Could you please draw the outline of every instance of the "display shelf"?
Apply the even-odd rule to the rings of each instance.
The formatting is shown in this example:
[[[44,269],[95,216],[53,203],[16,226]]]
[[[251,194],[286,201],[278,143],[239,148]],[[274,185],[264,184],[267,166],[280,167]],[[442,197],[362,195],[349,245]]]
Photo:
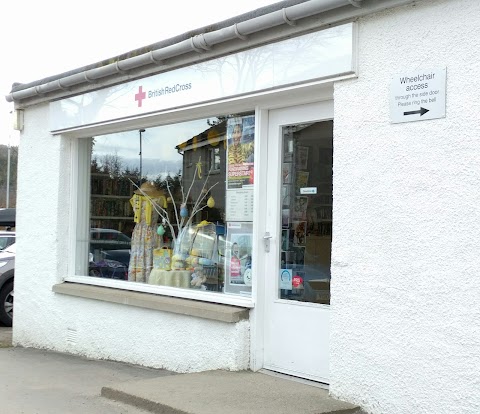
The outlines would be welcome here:
[[[93,194],[91,194],[92,199],[93,198],[112,199],[124,199],[128,200],[132,197],[131,196],[127,196],[111,195]]]
[[[116,177],[106,173],[91,172],[91,190],[90,209],[91,227],[98,228],[108,228],[118,230],[131,237],[133,227],[133,210],[130,201],[134,190],[134,186],[131,180],[135,180],[136,177],[117,176]]]
[[[119,216],[91,216],[91,219],[94,220],[132,220],[132,217],[126,216],[127,217]]]

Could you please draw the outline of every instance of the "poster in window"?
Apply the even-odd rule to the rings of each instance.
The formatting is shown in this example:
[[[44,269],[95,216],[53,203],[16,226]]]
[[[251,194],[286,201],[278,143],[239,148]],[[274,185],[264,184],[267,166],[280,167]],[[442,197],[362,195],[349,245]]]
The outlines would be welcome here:
[[[282,188],[282,206],[290,206],[290,186],[286,185],[283,185]]]
[[[283,251],[287,251],[289,248],[289,241],[290,243],[289,236],[289,230],[287,229],[282,229],[282,244],[281,248]]]
[[[229,118],[227,122],[227,129],[226,133],[227,137],[227,189],[242,188],[248,186],[252,186],[254,182],[254,147],[255,125],[255,118],[253,114],[246,116]]]
[[[298,192],[301,192],[301,189],[307,187],[308,185],[309,172],[303,171],[298,171],[296,175],[296,187]]]
[[[298,196],[294,198],[294,206],[292,214],[292,218],[298,220],[307,220],[308,197]]]
[[[306,234],[307,222],[305,221],[293,221],[292,223],[293,237],[293,245],[296,246],[304,246],[306,242]]]
[[[299,146],[297,147],[296,158],[296,168],[300,170],[305,170],[307,169],[309,148],[304,146]]]
[[[292,247],[292,251],[294,258],[294,263],[297,265],[304,265],[305,263],[305,251],[306,247],[304,246],[294,246],[296,247]]]
[[[290,209],[282,209],[282,227],[284,228],[288,228],[290,224]]]
[[[282,168],[282,178],[283,184],[291,184],[292,182],[292,163],[285,163],[284,161]]]
[[[252,244],[253,240],[252,233],[252,223],[228,223],[227,228],[227,233],[225,249],[225,269],[227,284],[226,291],[229,291],[228,287],[237,286],[251,286],[252,280]]]

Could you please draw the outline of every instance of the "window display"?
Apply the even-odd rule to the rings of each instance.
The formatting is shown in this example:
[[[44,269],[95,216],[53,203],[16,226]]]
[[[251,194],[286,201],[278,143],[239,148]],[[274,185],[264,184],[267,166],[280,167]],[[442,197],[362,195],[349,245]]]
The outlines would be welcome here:
[[[251,113],[227,115],[146,129],[130,131],[94,137],[91,144],[90,203],[90,229],[98,231],[116,231],[130,241],[129,245],[99,247],[91,238],[88,266],[76,266],[93,277],[119,278],[130,282],[236,294],[251,294],[251,281],[254,162],[255,116]],[[105,263],[120,271],[99,271]]]

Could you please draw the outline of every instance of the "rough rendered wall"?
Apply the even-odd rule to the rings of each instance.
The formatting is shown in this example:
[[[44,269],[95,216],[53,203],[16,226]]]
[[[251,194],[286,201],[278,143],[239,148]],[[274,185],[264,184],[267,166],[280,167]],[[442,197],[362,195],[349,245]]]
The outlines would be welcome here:
[[[70,172],[70,141],[64,138],[52,137],[48,131],[48,106],[28,108],[25,115],[25,128],[21,138],[20,151],[17,234],[18,238],[15,281],[15,308],[13,333],[15,345],[48,349],[77,354],[92,358],[122,361],[157,368],[163,368],[179,372],[194,372],[216,369],[240,370],[249,368],[249,322],[245,321],[235,324],[231,324],[123,305],[72,297],[53,293],[51,287],[67,275]]]
[[[367,412],[378,414],[432,414],[449,413],[478,414],[480,409],[480,111],[479,2],[468,0],[424,0],[413,6],[403,7],[361,19],[359,23],[359,78],[337,83],[335,89],[334,172],[334,220],[332,264],[332,315],[331,394],[361,405]],[[447,118],[391,125],[389,111],[389,79],[394,75],[447,66]]]

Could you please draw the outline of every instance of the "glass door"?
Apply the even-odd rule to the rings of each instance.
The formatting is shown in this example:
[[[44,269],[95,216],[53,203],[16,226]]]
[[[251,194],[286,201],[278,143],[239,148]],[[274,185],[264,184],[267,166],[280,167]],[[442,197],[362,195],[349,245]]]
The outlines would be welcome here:
[[[330,276],[332,229],[332,177],[333,139],[332,102],[324,102],[273,111],[269,113],[267,214],[266,253],[266,275],[265,368],[284,373],[321,382],[328,383]]]
[[[281,238],[279,267],[282,271],[278,296],[282,299],[323,304],[330,304],[330,274],[332,219],[332,170],[333,150],[332,145],[333,121],[322,121],[287,125],[281,127],[282,159]]]

